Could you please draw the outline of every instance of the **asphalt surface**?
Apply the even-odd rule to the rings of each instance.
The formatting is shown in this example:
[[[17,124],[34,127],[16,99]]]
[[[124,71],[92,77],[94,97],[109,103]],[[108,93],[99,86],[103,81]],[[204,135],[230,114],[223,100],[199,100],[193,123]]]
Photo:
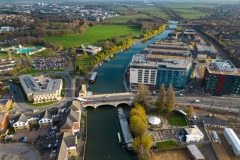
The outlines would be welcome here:
[[[211,96],[180,96],[176,97],[176,103],[179,104],[186,105],[190,105],[202,107],[206,108],[219,109],[234,112],[239,112],[240,108],[240,99],[239,97],[235,97]],[[84,102],[84,104],[90,104],[106,102],[115,102],[119,101],[132,100],[134,96],[125,95],[119,96],[105,96],[93,98],[86,99],[88,100],[88,102]],[[150,98],[155,99],[156,99],[157,96],[153,96]],[[195,100],[199,100],[198,104],[197,102],[196,104]]]
[[[15,144],[10,143],[8,144],[0,144],[0,157],[3,158],[3,155],[8,157],[9,159],[14,160],[24,159],[25,160],[39,160],[41,159],[40,155],[37,151],[33,145],[31,145],[24,143],[13,143]]]

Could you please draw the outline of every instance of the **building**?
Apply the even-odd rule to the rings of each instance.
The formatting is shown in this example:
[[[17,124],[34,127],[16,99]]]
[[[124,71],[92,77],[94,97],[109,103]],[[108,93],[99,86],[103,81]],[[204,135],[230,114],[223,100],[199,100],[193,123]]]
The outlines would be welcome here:
[[[58,157],[57,159],[60,160],[74,159],[76,158],[78,154],[77,149],[77,137],[72,135],[70,136],[68,136],[65,132],[61,143],[61,144]]]
[[[6,26],[4,26],[0,28],[0,33],[13,32],[14,31],[14,27]]]
[[[98,54],[97,53],[102,51],[102,47],[92,46],[93,45],[83,46],[82,44],[81,48],[77,49],[76,52],[80,54],[86,53],[92,55]]]
[[[39,123],[40,127],[51,127],[53,124],[52,115],[49,111],[45,111],[42,117],[40,118]]]
[[[37,77],[33,77],[30,75],[21,75],[19,78],[24,91],[29,101],[35,103],[42,103],[52,101],[59,101],[62,99],[61,94],[62,86],[63,84],[62,79],[53,79],[42,75]]]
[[[187,150],[188,148],[189,153],[191,156],[193,160],[204,160],[205,158],[201,152],[196,145],[187,145]]]
[[[229,94],[240,95],[240,70],[233,65],[230,61],[226,60],[215,60],[207,67],[206,68],[205,73],[203,81],[203,87],[206,93],[209,93],[213,95],[227,95]]]
[[[165,86],[169,86],[171,82],[173,86],[173,87],[181,89],[186,87],[189,81],[192,69],[192,62],[190,58],[185,58],[178,56],[159,55],[153,54],[138,54],[134,55],[130,64],[130,89],[132,90],[136,90],[138,84],[143,84],[148,85],[150,89],[154,89],[159,88],[163,83]]]
[[[65,122],[61,128],[60,129],[61,132],[68,133],[71,135],[75,135],[80,132],[80,123],[81,115],[81,111],[78,106],[80,106],[79,102],[77,101],[73,101],[73,104],[71,106],[70,111],[67,117]]]
[[[219,119],[212,118],[206,117],[204,117],[202,123],[203,121],[203,125],[206,127],[222,128],[223,128],[227,127],[228,123],[227,121]]]
[[[28,128],[28,120],[27,116],[22,113],[17,117],[19,118],[14,119],[16,120],[12,122],[13,124],[12,125],[15,131],[17,130],[26,129]]]
[[[183,129],[185,130],[187,134],[186,135],[186,142],[189,143],[193,143],[198,142],[204,139],[204,135],[198,127],[194,125],[193,128],[187,128]]]
[[[233,130],[234,129],[228,128],[224,128],[224,135],[229,144],[233,151],[236,156],[240,156],[240,141],[236,134]]]
[[[211,45],[202,44],[200,43],[196,43],[197,54],[197,58],[200,59],[204,59],[205,57],[205,59],[209,57],[215,59],[216,57],[216,52],[212,47]]]

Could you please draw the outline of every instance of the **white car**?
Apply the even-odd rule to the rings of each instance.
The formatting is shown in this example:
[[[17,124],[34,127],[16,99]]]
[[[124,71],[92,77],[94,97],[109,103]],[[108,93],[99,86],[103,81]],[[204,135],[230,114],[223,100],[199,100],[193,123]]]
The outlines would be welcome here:
[[[193,101],[196,103],[200,103],[200,100],[197,99]]]

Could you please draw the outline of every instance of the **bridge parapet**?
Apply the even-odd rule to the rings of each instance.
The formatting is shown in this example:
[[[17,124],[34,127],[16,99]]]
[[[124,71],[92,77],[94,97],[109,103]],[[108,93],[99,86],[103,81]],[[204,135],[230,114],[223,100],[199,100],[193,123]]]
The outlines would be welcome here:
[[[124,100],[120,101],[108,102],[98,102],[94,103],[94,102],[80,105],[85,108],[86,107],[91,107],[96,108],[100,106],[108,105],[112,106],[117,107],[121,104],[128,104],[126,105],[130,106],[135,102],[132,100]]]

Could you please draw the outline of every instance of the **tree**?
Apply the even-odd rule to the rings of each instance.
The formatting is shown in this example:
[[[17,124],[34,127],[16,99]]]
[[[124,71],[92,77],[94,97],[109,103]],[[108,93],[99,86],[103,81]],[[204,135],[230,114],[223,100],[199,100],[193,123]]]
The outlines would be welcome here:
[[[148,123],[146,114],[144,109],[143,106],[137,103],[136,103],[134,108],[131,110],[130,115],[131,117],[135,115],[139,116],[144,123],[147,124]]]
[[[193,117],[194,112],[193,108],[194,107],[190,105],[190,107],[189,105],[186,109],[186,112],[188,117]]]
[[[136,101],[141,102],[144,104],[146,104],[148,99],[151,94],[150,90],[149,89],[146,85],[142,84],[138,84],[138,93],[136,97]]]
[[[133,131],[134,136],[139,136],[143,135],[147,132],[148,126],[144,121],[142,121],[141,117],[137,116],[138,115],[133,115],[132,117],[131,115],[130,122],[130,126],[132,133]]]
[[[161,112],[164,110],[165,102],[165,97],[166,93],[164,84],[162,84],[159,90],[159,94],[157,99],[155,103],[157,111],[158,112],[160,113]]]
[[[153,143],[152,137],[148,135],[145,135],[141,136],[134,138],[132,145],[133,151],[138,154],[138,159],[141,160],[150,160],[151,158],[150,152],[149,152],[151,147]]]
[[[168,89],[167,96],[166,105],[165,103],[166,110],[167,112],[171,112],[175,105],[175,94],[172,84],[170,84]]]

